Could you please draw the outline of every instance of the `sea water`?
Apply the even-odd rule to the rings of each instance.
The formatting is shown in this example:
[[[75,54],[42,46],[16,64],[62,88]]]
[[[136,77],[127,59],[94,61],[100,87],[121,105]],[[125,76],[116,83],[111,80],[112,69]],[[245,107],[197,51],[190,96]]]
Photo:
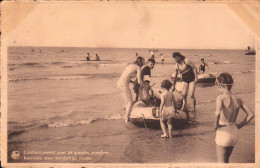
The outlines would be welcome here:
[[[163,133],[160,129],[142,128],[129,123],[124,124],[124,100],[116,83],[125,66],[130,63],[134,62],[137,53],[147,60],[150,56],[149,49],[93,48],[38,47],[9,47],[8,53],[8,162],[59,162],[96,163],[173,163],[216,162],[214,121],[215,103],[216,98],[219,93],[215,86],[206,87],[198,85],[196,88],[197,112],[183,129],[173,130],[173,139],[164,139],[159,136]],[[201,57],[210,66],[206,68],[206,73],[217,74],[228,71],[234,78],[234,84],[232,91],[244,100],[249,107],[254,110],[255,104],[255,56],[245,56],[243,50],[192,50],[170,49],[160,49],[155,54],[156,65],[152,71],[151,84],[155,83],[153,89],[159,89],[162,80],[169,79],[173,71],[175,64],[171,56],[172,52],[181,52],[199,68]],[[231,155],[230,162],[241,162],[250,163],[255,161],[255,127],[254,120],[239,131],[239,141]],[[48,155],[35,155],[31,153],[36,152],[55,152],[55,159],[49,154],[50,159],[35,160],[29,157]],[[98,62],[92,61],[84,61],[89,51],[92,60],[97,52],[103,61]],[[21,158],[16,160],[10,157],[13,150],[21,152]],[[242,121],[245,116],[241,110],[237,121]],[[164,55],[164,65],[160,61],[160,52]]]

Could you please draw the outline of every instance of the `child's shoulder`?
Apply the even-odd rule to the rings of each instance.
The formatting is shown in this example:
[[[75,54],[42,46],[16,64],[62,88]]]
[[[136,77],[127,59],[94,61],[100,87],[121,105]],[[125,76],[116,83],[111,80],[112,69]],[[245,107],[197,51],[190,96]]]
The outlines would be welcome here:
[[[241,105],[243,102],[243,100],[239,97],[233,94],[232,93],[232,97],[237,101],[237,103]]]

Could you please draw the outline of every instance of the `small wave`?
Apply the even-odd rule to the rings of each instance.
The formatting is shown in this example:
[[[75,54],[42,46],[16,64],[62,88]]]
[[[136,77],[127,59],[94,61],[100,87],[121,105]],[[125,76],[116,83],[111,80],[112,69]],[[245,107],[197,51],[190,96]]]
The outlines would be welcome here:
[[[202,101],[197,103],[199,105],[200,104],[211,103],[216,101],[214,100],[204,100],[206,101]]]
[[[233,64],[233,62],[225,60],[226,61],[217,61],[211,63],[213,64]]]
[[[8,64],[8,66],[15,66],[17,64]]]
[[[103,67],[116,67],[125,66],[128,64],[126,63],[113,63],[109,64],[104,63],[100,64],[97,64],[98,66]]]
[[[74,121],[72,120],[58,121],[50,123],[48,125],[49,129],[50,128],[67,127],[81,125],[88,125],[99,120],[118,120],[122,119],[123,116],[120,114],[115,114],[111,116],[97,117],[95,117],[85,120]]]
[[[67,120],[63,121],[59,121],[51,123],[48,124],[48,127],[51,128],[62,127],[66,127],[80,125],[88,125],[93,122],[97,120],[98,120],[98,118],[94,118],[94,119],[83,120],[77,121]]]
[[[14,82],[24,81],[33,80],[65,80],[80,79],[85,79],[90,78],[95,76],[93,75],[86,75],[82,76],[65,76],[49,77],[43,77],[27,78],[21,78],[13,79],[9,79],[9,81]]]
[[[64,68],[72,68],[74,66],[61,66]]]
[[[39,63],[33,62],[27,62],[29,63],[24,63],[19,65],[26,65],[30,66],[39,65]]]
[[[8,122],[8,125],[11,124],[13,128],[8,135],[11,136],[19,135],[31,128],[40,128],[38,129],[45,128],[43,129],[50,128],[69,127],[80,125],[88,125],[99,120],[119,120],[123,118],[124,116],[120,114],[114,114],[110,116],[108,116],[98,117],[98,116],[83,120],[70,120],[66,119],[68,118],[76,112],[72,110],[73,111],[68,111],[67,113],[49,118],[50,119],[45,119],[37,121],[28,121],[12,122]]]
[[[255,73],[255,70],[248,70],[244,71],[238,71],[233,74],[244,74],[251,73]]]
[[[18,131],[13,131],[8,133],[8,137],[10,137],[14,136],[19,135],[25,132],[25,130],[16,130]]]
[[[50,64],[54,65],[63,64],[65,62],[51,62]]]
[[[9,68],[9,71],[12,71],[16,69],[17,68]]]
[[[251,93],[255,93],[255,90],[250,90],[252,91],[243,91],[233,92],[236,94],[242,94]]]

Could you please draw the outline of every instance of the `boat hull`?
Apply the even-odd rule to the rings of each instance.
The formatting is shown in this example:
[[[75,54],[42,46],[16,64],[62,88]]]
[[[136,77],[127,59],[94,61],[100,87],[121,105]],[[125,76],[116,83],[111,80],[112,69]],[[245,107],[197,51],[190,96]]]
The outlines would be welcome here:
[[[130,118],[130,122],[137,126],[153,128],[160,128],[160,118],[158,117],[159,107],[146,107],[146,105],[141,102],[137,102],[134,106],[131,113]],[[177,111],[177,112],[173,119],[173,125],[174,129],[181,128],[184,126],[187,121],[187,117],[188,119],[186,112],[185,112],[178,110]],[[157,112],[157,116],[156,114]]]
[[[200,74],[202,75],[198,75],[198,79],[197,83],[213,83],[214,84],[216,80],[216,77],[214,75],[210,74]]]

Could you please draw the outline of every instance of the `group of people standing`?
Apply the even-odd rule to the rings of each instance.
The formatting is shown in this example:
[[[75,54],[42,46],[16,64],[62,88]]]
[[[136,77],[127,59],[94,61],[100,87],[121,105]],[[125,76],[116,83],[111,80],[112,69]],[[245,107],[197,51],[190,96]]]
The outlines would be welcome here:
[[[216,79],[216,85],[221,94],[217,97],[216,104],[215,123],[216,137],[215,141],[217,146],[216,150],[217,154],[217,158],[219,162],[227,163],[229,162],[229,158],[237,141],[237,137],[236,132],[250,121],[254,116],[254,114],[250,108],[244,104],[244,102],[239,98],[232,94],[231,89],[233,84],[233,80],[231,75],[227,73],[221,73]],[[161,137],[165,138],[167,137],[172,138],[172,120],[177,110],[177,103],[176,96],[172,93],[176,90],[175,87],[176,82],[181,82],[183,86],[181,91],[183,98],[182,106],[180,110],[185,110],[188,94],[193,101],[193,109],[195,113],[196,104],[195,91],[198,76],[197,69],[193,63],[187,58],[178,52],[173,52],[172,57],[176,64],[173,68],[173,73],[171,76],[171,81],[166,79],[162,81],[161,86],[162,91],[159,98],[152,97],[156,100],[153,102],[160,102],[160,122],[163,133]],[[154,66],[155,63],[154,58],[150,58],[145,64],[145,59],[137,55],[137,57],[135,62],[126,66],[121,75],[117,83],[118,88],[120,89],[125,101],[125,114],[126,112],[125,123],[129,122],[132,108],[134,103],[140,98],[147,106],[152,105],[151,101],[147,103],[143,95],[140,95],[140,90],[149,90],[149,82],[143,79],[145,75],[151,76],[151,70]],[[245,119],[240,123],[236,125],[236,120],[240,108],[246,113]],[[135,102],[133,100],[130,87],[130,83],[134,83],[134,90],[136,94]],[[163,123],[167,120],[169,135],[167,134],[165,124]],[[206,64],[203,59],[201,60],[204,67],[205,68]],[[202,69],[203,73],[205,69]],[[131,80],[135,78],[135,81]],[[170,91],[171,87],[173,91]]]

